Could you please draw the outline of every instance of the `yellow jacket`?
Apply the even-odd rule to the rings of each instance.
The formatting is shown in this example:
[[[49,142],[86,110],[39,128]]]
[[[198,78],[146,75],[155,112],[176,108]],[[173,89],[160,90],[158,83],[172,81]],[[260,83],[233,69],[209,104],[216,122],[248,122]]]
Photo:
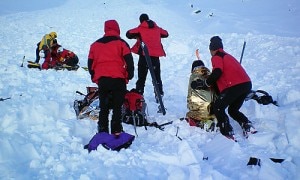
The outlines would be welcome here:
[[[58,35],[54,32],[51,32],[51,33],[44,35],[41,41],[40,42],[39,46],[39,50],[46,49],[51,49],[49,48],[53,45],[53,41],[57,36]]]

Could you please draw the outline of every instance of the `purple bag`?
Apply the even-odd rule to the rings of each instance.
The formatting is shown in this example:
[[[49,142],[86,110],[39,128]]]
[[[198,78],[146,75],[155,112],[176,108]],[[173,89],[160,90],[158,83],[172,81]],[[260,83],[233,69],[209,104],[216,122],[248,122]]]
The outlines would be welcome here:
[[[84,149],[88,149],[89,152],[93,151],[91,150],[96,150],[99,145],[102,144],[102,146],[109,150],[114,150],[118,151],[123,148],[128,148],[132,143],[135,137],[133,135],[123,132],[119,135],[117,136],[104,132],[99,133],[95,134],[88,144],[84,146]]]

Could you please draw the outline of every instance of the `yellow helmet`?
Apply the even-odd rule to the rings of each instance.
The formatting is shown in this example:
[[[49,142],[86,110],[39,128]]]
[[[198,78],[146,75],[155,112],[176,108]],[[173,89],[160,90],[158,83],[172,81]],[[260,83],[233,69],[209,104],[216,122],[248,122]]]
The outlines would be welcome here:
[[[57,33],[56,32],[52,32],[48,34],[53,38],[57,38]]]

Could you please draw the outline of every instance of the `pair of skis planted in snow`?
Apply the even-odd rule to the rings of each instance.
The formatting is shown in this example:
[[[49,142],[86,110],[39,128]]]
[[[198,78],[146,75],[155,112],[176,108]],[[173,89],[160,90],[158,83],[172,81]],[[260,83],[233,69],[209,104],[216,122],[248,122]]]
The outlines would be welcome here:
[[[154,88],[156,99],[157,102],[159,103],[158,112],[163,114],[164,115],[166,114],[166,110],[164,106],[162,98],[157,82],[153,67],[151,59],[149,53],[148,49],[144,42],[141,41],[141,47],[144,53],[145,57],[148,67],[149,70],[151,75],[152,81]]]

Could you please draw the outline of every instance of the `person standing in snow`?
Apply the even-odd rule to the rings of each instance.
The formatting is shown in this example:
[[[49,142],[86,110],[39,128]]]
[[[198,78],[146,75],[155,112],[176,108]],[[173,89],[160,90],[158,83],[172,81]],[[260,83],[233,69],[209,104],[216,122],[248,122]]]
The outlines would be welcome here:
[[[50,32],[50,33],[43,36],[42,40],[38,43],[37,42],[36,54],[36,58],[35,62],[38,63],[41,57],[43,58],[47,58],[51,57],[50,52],[51,54],[51,47],[53,46],[53,42],[57,37],[57,33],[55,32]]]
[[[194,82],[194,86],[200,89],[202,88],[206,88],[216,83],[220,93],[217,98],[213,106],[213,110],[218,122],[217,125],[220,129],[221,134],[229,138],[234,138],[234,132],[232,127],[230,124],[229,119],[226,113],[225,114],[225,110],[228,106],[228,114],[236,121],[237,121],[242,128],[244,133],[254,133],[255,130],[251,123],[248,119],[243,113],[239,111],[246,97],[250,93],[252,86],[251,79],[238,61],[234,57],[227,53],[223,49],[223,44],[221,39],[219,36],[215,36],[210,39],[209,49],[212,56],[211,60],[213,69],[211,73],[206,80],[202,81],[198,81]]]
[[[168,32],[157,25],[154,21],[150,20],[147,14],[141,14],[139,18],[141,24],[137,27],[127,31],[126,35],[128,39],[138,39],[132,48],[131,47],[132,52],[139,55],[138,68],[138,79],[136,83],[136,89],[139,93],[143,95],[144,91],[145,83],[148,71],[148,69],[145,57],[141,48],[141,41],[143,41],[147,46],[154,70],[160,93],[162,96],[164,95],[163,86],[161,78],[161,73],[160,62],[159,57],[167,55],[164,50],[161,42],[161,38],[168,38]]]
[[[134,75],[134,67],[133,58],[129,46],[125,40],[121,39],[120,34],[120,30],[118,22],[115,20],[107,20],[104,24],[104,36],[91,44],[88,57],[88,69],[91,76],[92,81],[98,84],[99,91],[100,109],[98,125],[98,132],[110,132],[108,127],[109,123],[109,110],[112,109],[111,129],[111,133],[115,135],[119,135],[123,130],[121,122],[121,108],[124,101],[126,90],[126,85],[130,79],[132,79]]]

